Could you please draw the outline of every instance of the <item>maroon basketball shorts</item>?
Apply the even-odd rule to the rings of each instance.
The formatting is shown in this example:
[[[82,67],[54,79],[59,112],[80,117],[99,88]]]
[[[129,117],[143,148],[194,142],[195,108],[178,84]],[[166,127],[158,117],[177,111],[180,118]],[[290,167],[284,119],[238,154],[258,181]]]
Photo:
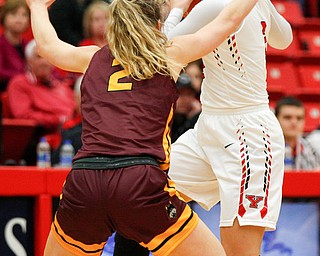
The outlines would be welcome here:
[[[64,185],[58,209],[51,229],[56,240],[67,250],[77,255],[101,255],[104,246],[109,236],[116,231],[125,237],[139,242],[142,246],[146,247],[155,255],[167,255],[189,235],[195,227],[199,218],[179,196],[174,184],[158,166],[146,164],[140,164],[116,169],[73,169],[69,174]]]

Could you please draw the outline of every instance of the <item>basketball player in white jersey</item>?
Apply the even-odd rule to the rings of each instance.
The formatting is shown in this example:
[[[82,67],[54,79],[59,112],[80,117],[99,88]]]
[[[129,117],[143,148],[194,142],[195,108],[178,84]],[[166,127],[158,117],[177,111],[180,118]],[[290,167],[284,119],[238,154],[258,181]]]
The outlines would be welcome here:
[[[220,234],[221,240],[228,256],[259,256],[264,230],[275,230],[282,199],[282,185],[284,169],[284,142],[282,130],[274,114],[269,110],[266,77],[266,52],[268,44],[277,49],[283,49],[289,46],[292,40],[292,32],[290,24],[279,14],[269,0],[260,0],[236,32],[228,37],[222,44],[211,53],[203,58],[204,66],[204,78],[201,91],[202,112],[195,127],[184,134],[173,144],[171,155],[171,164],[169,175],[175,182],[178,190],[182,192],[187,198],[196,201],[207,210],[217,203],[221,201]],[[204,0],[197,4],[184,20],[168,32],[169,38],[179,35],[192,33],[216,17],[229,0]]]

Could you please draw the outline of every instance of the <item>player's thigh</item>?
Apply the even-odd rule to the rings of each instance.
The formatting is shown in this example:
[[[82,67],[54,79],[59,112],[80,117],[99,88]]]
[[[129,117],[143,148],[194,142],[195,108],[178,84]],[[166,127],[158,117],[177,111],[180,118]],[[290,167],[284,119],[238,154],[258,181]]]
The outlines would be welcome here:
[[[204,152],[198,143],[197,134],[197,129],[191,129],[185,133],[172,145],[171,158],[171,163],[169,171],[169,176],[175,183],[178,191],[197,202],[205,208],[210,209],[219,199],[219,190],[217,180],[215,175]]]
[[[178,246],[176,248],[170,255],[175,256],[187,256],[185,255],[192,256],[224,256],[226,255],[222,246],[220,242],[204,223],[200,219],[197,225],[190,235]]]
[[[46,244],[44,255],[45,256],[75,256],[75,254],[71,253],[63,248],[54,237],[54,236],[51,231],[50,231]]]
[[[228,256],[234,256],[238,255],[245,256],[256,256],[260,255],[260,250],[265,229],[264,227],[252,226],[240,226],[236,218],[233,227],[220,227],[220,235],[222,244]]]

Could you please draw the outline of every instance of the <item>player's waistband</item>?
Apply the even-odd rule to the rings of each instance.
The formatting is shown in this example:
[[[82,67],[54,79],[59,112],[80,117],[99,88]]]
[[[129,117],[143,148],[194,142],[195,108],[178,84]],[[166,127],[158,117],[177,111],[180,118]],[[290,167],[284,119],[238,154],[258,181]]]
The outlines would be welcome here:
[[[202,108],[202,112],[204,113],[218,115],[231,115],[244,114],[256,112],[261,111],[270,110],[269,105],[264,103],[264,104],[255,105],[249,106],[240,107],[236,108],[214,108],[203,106]]]
[[[86,169],[101,170],[122,168],[137,165],[152,165],[159,166],[159,164],[153,157],[147,156],[119,156],[121,157],[116,156],[116,157],[111,156],[105,157],[107,156],[100,156],[98,157],[88,157],[75,160],[72,165],[72,169]]]

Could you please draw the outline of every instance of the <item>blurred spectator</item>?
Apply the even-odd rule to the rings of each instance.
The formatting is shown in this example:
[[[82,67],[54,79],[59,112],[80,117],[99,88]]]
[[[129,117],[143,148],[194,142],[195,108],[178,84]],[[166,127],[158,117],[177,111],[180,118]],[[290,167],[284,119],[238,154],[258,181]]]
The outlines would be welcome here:
[[[313,148],[310,144],[303,136],[304,127],[305,123],[305,110],[303,104],[300,100],[290,96],[288,96],[279,100],[276,105],[275,110],[275,114],[278,119],[283,131],[284,136],[285,140],[286,146],[290,147],[292,154],[292,170],[309,170],[318,169],[320,166],[320,156]]]
[[[320,125],[319,123],[319,127],[310,133],[306,138],[308,141],[312,146],[316,152],[320,155]]]
[[[57,0],[50,6],[49,13],[50,19],[60,39],[66,42],[76,46],[84,39],[83,28],[82,24],[83,22],[83,16],[86,9],[91,3],[98,0]],[[105,0],[105,2],[109,3],[109,0]]]
[[[83,20],[88,18],[84,17],[87,8],[93,3],[98,2],[104,2],[108,3],[108,0],[103,1],[101,0],[70,0],[66,1],[62,0],[57,0],[49,7],[49,13],[50,19],[59,37],[64,41],[76,46],[81,44],[82,45],[88,45],[92,44],[91,41],[86,40],[88,36],[90,37],[92,32],[87,21]],[[63,70],[56,68],[55,71],[55,76],[61,78],[59,79],[68,80],[70,85],[75,83],[75,81],[79,74],[74,73]],[[105,40],[101,41],[97,34],[92,34],[92,39],[97,45],[102,46],[102,42],[105,43]],[[101,19],[101,13],[94,18]],[[97,24],[101,23],[101,20],[94,22]],[[84,29],[83,25],[87,26]],[[103,6],[100,3],[99,6]],[[101,7],[104,9],[106,7]],[[85,22],[87,24],[82,24]]]
[[[7,0],[1,8],[0,17],[0,23],[3,28],[3,33],[0,37],[0,91],[5,91],[9,80],[16,75],[24,72],[25,64],[24,48],[27,43],[23,37],[23,33],[29,28],[30,15],[28,7],[25,0]]]
[[[83,46],[92,45],[96,45],[100,47],[104,46],[107,42],[106,37],[106,25],[108,21],[108,12],[109,4],[103,1],[97,1],[90,4],[86,9],[84,13],[83,22],[83,30],[85,39],[81,41],[79,45]]]
[[[37,52],[35,41],[31,40],[26,47],[25,52],[27,64],[27,71],[23,74],[18,75],[12,78],[9,83],[7,88],[8,94],[8,99],[10,110],[14,118],[29,119],[36,121],[38,125],[38,129],[35,135],[34,141],[32,141],[29,150],[31,154],[27,157],[25,159],[28,165],[35,163],[35,146],[40,136],[59,134],[61,126],[66,121],[74,117],[75,111],[75,101],[72,89],[67,85],[52,76],[53,66],[46,60],[38,55]],[[53,143],[54,139],[50,145],[54,147]]]
[[[185,73],[181,73],[178,79],[177,83],[177,87],[179,91],[179,97],[176,103],[176,108],[172,128],[172,143],[182,134],[189,129],[193,128],[198,118],[201,111],[201,106],[200,102],[197,98],[197,93],[192,84],[191,78]]]
[[[76,111],[74,117],[71,119],[66,121],[63,125],[61,129],[61,134],[60,143],[58,147],[53,149],[52,156],[52,164],[55,165],[59,164],[60,158],[60,151],[64,141],[69,140],[70,140],[73,147],[75,153],[81,148],[82,144],[81,137],[82,129],[82,125],[81,120],[82,122],[81,113],[81,92],[80,88],[83,76],[80,76],[76,81],[74,87],[74,94],[76,105]]]
[[[189,63],[185,68],[185,71],[189,76],[191,78],[192,84],[197,94],[197,98],[201,97],[200,96],[202,80],[203,80],[203,63],[201,59]]]

